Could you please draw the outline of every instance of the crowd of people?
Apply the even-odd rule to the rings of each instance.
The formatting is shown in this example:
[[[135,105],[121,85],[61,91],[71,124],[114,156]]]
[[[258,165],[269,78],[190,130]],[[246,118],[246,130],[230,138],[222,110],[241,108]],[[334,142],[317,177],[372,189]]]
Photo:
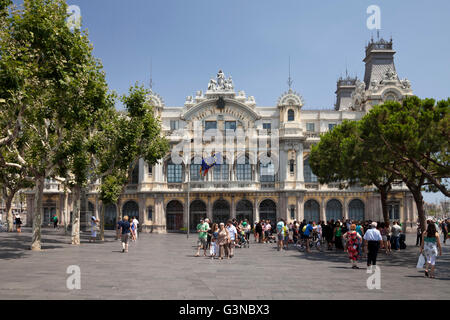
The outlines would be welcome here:
[[[251,225],[248,220],[238,221],[234,219],[229,220],[225,223],[213,223],[207,218],[201,220],[197,227],[198,236],[196,257],[200,256],[200,252],[203,248],[203,256],[208,256],[212,259],[232,258],[234,254],[234,248],[244,246],[250,242],[250,235],[253,234],[255,243],[277,243],[277,250],[289,250],[289,245],[306,250],[309,254],[314,246],[321,251],[325,249],[346,252],[353,269],[359,269],[358,262],[366,255],[368,269],[376,265],[379,251],[389,255],[394,251],[406,249],[406,237],[403,231],[401,223],[393,220],[392,225],[386,222],[339,220],[321,221],[317,223],[313,221],[307,221],[287,223],[281,218],[276,224],[270,220],[261,220]],[[441,255],[442,251],[438,229],[442,231],[444,245],[450,228],[450,218],[439,222],[428,220],[426,230],[422,232],[418,223],[418,235],[416,245],[421,247],[420,251],[426,258],[427,264],[425,270],[426,276],[434,277],[434,268],[437,254]]]

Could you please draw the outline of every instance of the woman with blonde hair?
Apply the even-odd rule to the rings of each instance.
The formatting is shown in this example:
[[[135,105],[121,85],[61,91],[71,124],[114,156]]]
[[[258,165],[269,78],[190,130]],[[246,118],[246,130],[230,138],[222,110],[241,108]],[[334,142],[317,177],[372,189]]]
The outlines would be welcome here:
[[[360,235],[356,230],[356,225],[352,224],[349,231],[344,234],[343,238],[346,240],[348,256],[350,261],[352,264],[352,269],[360,269],[357,265],[357,261],[359,256],[359,246],[361,245],[361,241],[362,237]]]

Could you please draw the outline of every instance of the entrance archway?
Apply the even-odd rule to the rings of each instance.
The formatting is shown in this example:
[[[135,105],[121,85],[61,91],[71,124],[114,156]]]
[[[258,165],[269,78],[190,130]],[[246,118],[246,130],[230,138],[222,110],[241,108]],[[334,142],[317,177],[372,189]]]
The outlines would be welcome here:
[[[183,228],[183,205],[180,201],[176,200],[172,200],[167,204],[166,211],[166,227],[167,231],[181,231],[179,230]]]
[[[236,218],[238,222],[242,221],[246,219],[249,221],[250,225],[253,225],[253,207],[252,203],[248,200],[241,200],[237,203],[236,210]]]
[[[349,204],[349,219],[355,221],[355,220],[360,221],[364,221],[364,214],[365,208],[364,204],[361,200],[357,199],[353,199]]]
[[[230,219],[230,207],[229,203],[225,200],[221,199],[216,201],[213,206],[213,222],[218,224],[222,222],[225,223]]]
[[[122,217],[126,216],[130,217],[129,218],[130,221],[132,217],[139,217],[139,208],[138,204],[134,201],[130,200],[132,201],[128,201],[123,205],[122,216]]]
[[[342,210],[342,204],[338,201],[339,200],[333,199],[329,201],[328,202],[326,206],[326,217],[328,221],[330,220],[334,220],[334,221],[343,219]]]
[[[203,201],[199,200],[194,200],[190,205],[190,213],[189,211],[190,217],[190,230],[196,230],[197,226],[200,222],[200,219],[205,218],[206,218],[207,212],[206,205]]]
[[[312,199],[307,201],[304,205],[304,218],[308,224],[309,220],[317,223],[320,221],[320,206],[318,202]]]
[[[274,225],[277,223],[277,215],[276,204],[273,200],[267,199],[263,201],[262,201],[259,206],[260,219],[263,220],[270,220],[271,224]]]
[[[105,209],[105,229],[108,230],[114,230],[117,222],[117,209],[115,204],[108,204]]]

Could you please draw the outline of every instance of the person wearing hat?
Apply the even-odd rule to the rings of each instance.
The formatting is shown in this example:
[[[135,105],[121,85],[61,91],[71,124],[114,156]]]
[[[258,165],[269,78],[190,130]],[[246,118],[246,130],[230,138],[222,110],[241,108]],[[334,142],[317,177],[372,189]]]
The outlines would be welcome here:
[[[364,234],[364,238],[366,245],[366,251],[368,252],[367,259],[367,265],[369,269],[372,265],[375,266],[378,252],[378,250],[382,242],[382,238],[381,234],[379,230],[377,230],[377,225],[376,221],[371,223],[371,228]]]
[[[89,241],[90,242],[95,242],[95,241],[97,237],[97,223],[100,221],[94,216],[92,216],[91,219],[91,237]]]

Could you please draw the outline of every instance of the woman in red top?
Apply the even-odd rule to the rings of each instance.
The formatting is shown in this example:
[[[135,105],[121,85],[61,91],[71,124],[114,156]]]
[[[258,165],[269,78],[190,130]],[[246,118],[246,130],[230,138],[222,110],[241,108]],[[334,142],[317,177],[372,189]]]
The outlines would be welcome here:
[[[356,225],[352,224],[349,231],[343,236],[346,241],[347,246],[347,250],[349,259],[352,264],[352,269],[360,269],[357,265],[357,261],[359,256],[359,247],[361,243],[361,237],[356,231]]]

